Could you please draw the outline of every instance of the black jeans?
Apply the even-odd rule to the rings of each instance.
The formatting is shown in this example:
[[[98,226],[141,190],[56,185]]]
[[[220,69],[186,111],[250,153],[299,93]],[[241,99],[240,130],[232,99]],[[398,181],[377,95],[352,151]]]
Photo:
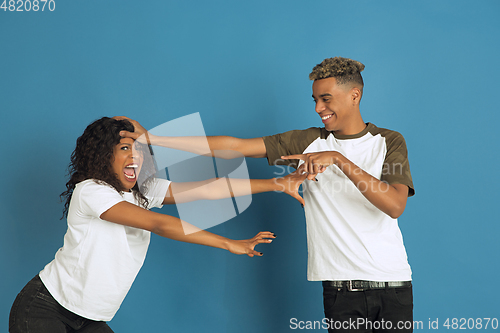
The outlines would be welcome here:
[[[15,300],[10,313],[9,322],[9,333],[68,333],[72,332],[85,333],[114,333],[106,322],[90,320],[77,315],[61,306],[50,294],[43,284],[38,274],[26,285],[18,295]]]
[[[413,332],[413,302],[412,287],[396,288],[376,289],[361,291],[349,291],[345,288],[340,289],[333,287],[323,286],[323,292],[325,315],[325,319],[328,326],[328,332],[355,332],[359,333],[364,332]]]

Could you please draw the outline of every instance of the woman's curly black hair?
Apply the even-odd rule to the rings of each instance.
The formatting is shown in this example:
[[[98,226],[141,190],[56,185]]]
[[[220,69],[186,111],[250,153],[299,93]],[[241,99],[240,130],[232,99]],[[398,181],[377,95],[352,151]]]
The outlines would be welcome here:
[[[71,197],[77,183],[81,182],[88,179],[93,179],[99,183],[105,183],[111,186],[120,193],[125,190],[117,176],[112,170],[112,164],[114,148],[119,143],[121,138],[119,132],[123,130],[133,132],[135,127],[127,120],[119,120],[107,117],[103,117],[88,125],[84,132],[77,140],[75,149],[71,155],[71,159],[68,169],[69,180],[66,184],[66,190],[60,195],[61,201],[65,201],[63,212],[63,217],[67,216]],[[140,189],[137,182],[132,189],[133,194],[141,206],[146,207],[148,203],[147,199],[143,194],[146,190],[146,181]]]

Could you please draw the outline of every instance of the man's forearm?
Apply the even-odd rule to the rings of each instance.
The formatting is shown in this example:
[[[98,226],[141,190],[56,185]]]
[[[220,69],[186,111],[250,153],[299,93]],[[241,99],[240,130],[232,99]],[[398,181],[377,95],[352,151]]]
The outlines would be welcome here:
[[[341,154],[335,159],[335,163],[360,191],[372,204],[391,217],[396,218],[402,214],[405,208],[408,191],[408,187],[405,185],[394,186],[386,183],[372,176],[360,168]]]
[[[207,139],[207,137],[201,136],[172,137],[166,136],[162,136],[150,135],[149,141],[152,145],[170,148],[185,151],[194,153],[200,155],[207,155],[211,154],[211,149]],[[223,140],[219,140],[219,143],[222,147],[223,143]],[[216,149],[222,149],[220,148],[213,148]]]
[[[216,157],[227,159],[241,157],[266,157],[265,147],[262,138],[247,139],[243,139],[227,136],[210,136],[206,137],[202,136],[173,137],[163,136],[156,136],[150,135],[149,142],[154,145],[191,152],[200,155],[210,155]]]
[[[201,155],[213,156],[227,159],[240,157],[244,156],[249,157],[259,158],[267,156],[266,149],[264,143],[263,138],[242,139],[228,136],[192,136],[176,137],[152,135],[142,126],[136,121],[126,117],[120,116],[114,118],[118,120],[126,120],[132,123],[134,127],[134,131],[121,131],[120,136],[131,138],[145,144],[150,144],[189,152]]]

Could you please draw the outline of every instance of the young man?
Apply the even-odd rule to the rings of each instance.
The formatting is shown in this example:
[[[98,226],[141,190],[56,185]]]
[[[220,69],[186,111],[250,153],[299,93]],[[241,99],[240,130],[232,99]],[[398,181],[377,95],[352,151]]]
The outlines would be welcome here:
[[[411,279],[411,272],[397,219],[403,213],[408,197],[414,194],[404,138],[399,133],[364,122],[361,116],[359,106],[363,91],[363,80],[361,75],[364,65],[351,59],[337,57],[326,59],[315,67],[309,77],[313,82],[313,98],[316,103],[315,111],[321,117],[324,127],[292,131],[262,138],[242,139],[224,136],[207,137],[211,150],[235,150],[248,157],[267,157],[269,164],[282,164],[296,166],[298,161],[303,164],[309,180],[303,183],[307,229],[308,259],[308,281],[323,281],[325,318],[330,332],[336,331],[379,332],[396,330],[411,332],[413,305]],[[153,144],[195,152],[200,138],[151,137]],[[123,133],[134,138],[139,134]]]

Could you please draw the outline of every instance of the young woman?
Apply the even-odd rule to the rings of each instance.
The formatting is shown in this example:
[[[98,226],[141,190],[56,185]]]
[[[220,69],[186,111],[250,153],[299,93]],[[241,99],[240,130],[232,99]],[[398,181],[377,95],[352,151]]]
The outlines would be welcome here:
[[[125,297],[144,261],[152,232],[167,238],[224,249],[236,254],[246,254],[251,257],[263,255],[253,249],[259,243],[270,243],[275,236],[270,232],[261,232],[251,239],[243,240],[232,240],[197,228],[175,217],[149,211],[153,207],[201,199],[217,199],[227,196],[227,184],[213,180],[185,183],[176,183],[152,177],[138,183],[139,175],[153,176],[155,172],[143,162],[147,154],[148,145],[134,144],[134,139],[120,136],[120,132],[134,132],[134,125],[126,119],[116,119],[104,117],[90,124],[78,139],[69,168],[70,178],[61,197],[65,199],[64,214],[67,218],[68,227],[63,246],[56,254],[54,259],[34,278],[19,293],[12,307],[9,322],[9,333],[113,332],[105,322],[112,319]],[[283,178],[263,180],[250,180],[251,193],[279,190],[289,194],[301,201],[298,188],[306,176],[296,172]],[[249,194],[248,180],[232,179],[231,188],[234,196]]]

